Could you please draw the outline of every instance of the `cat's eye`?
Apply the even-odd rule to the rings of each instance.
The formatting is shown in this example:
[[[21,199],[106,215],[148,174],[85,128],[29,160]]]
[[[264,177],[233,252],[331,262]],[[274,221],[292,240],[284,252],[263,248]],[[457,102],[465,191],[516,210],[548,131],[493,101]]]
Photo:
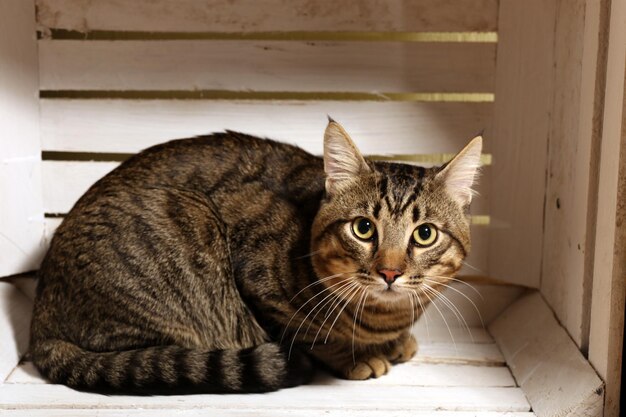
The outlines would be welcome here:
[[[372,239],[375,233],[375,227],[372,221],[364,217],[358,217],[353,221],[352,226],[352,230],[355,236],[362,240],[368,240]]]
[[[424,223],[416,228],[413,233],[413,237],[414,241],[418,246],[422,247],[426,247],[432,245],[436,240],[438,233],[436,227],[432,224],[428,223]]]

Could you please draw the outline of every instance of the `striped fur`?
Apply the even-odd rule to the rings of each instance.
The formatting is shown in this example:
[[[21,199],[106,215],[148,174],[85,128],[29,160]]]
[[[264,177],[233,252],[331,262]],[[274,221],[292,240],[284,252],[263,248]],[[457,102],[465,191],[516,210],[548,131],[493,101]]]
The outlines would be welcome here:
[[[32,324],[30,354],[36,366],[49,380],[79,389],[110,393],[163,394],[209,392],[264,392],[306,383],[313,374],[313,361],[345,378],[360,379],[381,376],[393,363],[408,360],[418,348],[407,330],[436,292],[459,267],[470,246],[466,207],[447,193],[444,182],[457,161],[444,168],[425,169],[413,166],[366,161],[341,127],[331,121],[327,135],[333,142],[322,159],[292,146],[233,132],[169,142],[139,153],[95,184],[76,204],[57,231],[41,267]],[[407,238],[417,223],[427,221],[441,227],[441,240],[427,251],[407,245]],[[365,244],[350,234],[350,224],[359,215],[372,219],[380,230],[378,238]],[[377,268],[392,261],[403,267],[403,276],[393,284],[393,291],[383,291]],[[432,276],[432,290],[422,291],[425,275]],[[334,177],[328,182],[324,172],[325,162]],[[344,163],[345,156],[359,163]]]

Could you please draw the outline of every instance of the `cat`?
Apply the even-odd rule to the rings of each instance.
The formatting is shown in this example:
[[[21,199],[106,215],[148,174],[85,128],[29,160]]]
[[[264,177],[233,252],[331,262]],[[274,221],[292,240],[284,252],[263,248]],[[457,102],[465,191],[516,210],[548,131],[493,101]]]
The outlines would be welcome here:
[[[449,163],[433,168],[366,160],[342,126],[330,119],[324,135],[324,158],[310,154],[297,147],[230,131],[164,143],[138,153],[96,183],[79,199],[56,232],[40,269],[31,329],[30,358],[48,380],[81,390],[122,394],[156,394],[265,392],[308,383],[319,366],[343,378],[361,380],[386,374],[393,364],[409,360],[417,352],[417,342],[408,330],[430,300],[459,269],[470,248],[468,209],[480,161],[482,138],[476,137]]]

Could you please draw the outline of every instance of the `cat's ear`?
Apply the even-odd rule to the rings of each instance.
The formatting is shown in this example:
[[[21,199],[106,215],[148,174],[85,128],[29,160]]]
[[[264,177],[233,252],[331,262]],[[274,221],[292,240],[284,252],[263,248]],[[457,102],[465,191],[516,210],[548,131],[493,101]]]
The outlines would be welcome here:
[[[449,195],[454,199],[462,206],[466,206],[471,202],[474,192],[472,188],[477,178],[480,165],[481,165],[482,140],[482,136],[477,136],[444,167],[437,175],[443,182],[445,188]]]
[[[324,140],[324,168],[326,175],[326,190],[329,194],[363,174],[372,172],[365,160],[348,134],[341,125],[329,117],[329,122],[325,131]]]

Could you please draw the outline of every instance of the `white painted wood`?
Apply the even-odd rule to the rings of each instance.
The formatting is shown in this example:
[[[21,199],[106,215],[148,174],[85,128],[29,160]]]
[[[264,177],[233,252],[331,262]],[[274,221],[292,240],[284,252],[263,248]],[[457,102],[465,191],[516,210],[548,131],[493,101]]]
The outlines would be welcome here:
[[[608,35],[608,54],[606,88],[605,87],[603,125],[599,167],[598,213],[595,238],[594,263],[589,345],[589,360],[601,377],[605,382],[605,394],[604,417],[617,417],[626,408],[626,404],[622,403],[620,408],[620,387],[624,382],[622,378],[622,357],[624,338],[624,315],[626,288],[626,176],[626,46],[623,40],[626,38],[626,2],[610,2],[610,31]]]
[[[32,302],[13,285],[7,282],[0,281],[0,385],[8,376],[26,351],[28,345],[31,314],[32,306]]]
[[[431,326],[445,328],[447,322],[449,326],[461,328],[465,326],[474,327],[482,327],[489,324],[493,320],[525,291],[524,287],[514,286],[473,284],[469,282],[452,282],[447,285],[452,288],[444,288],[440,296],[448,299],[449,301],[438,300],[428,306],[424,315],[418,322],[419,327],[425,327],[427,320]],[[476,227],[473,231],[472,238],[474,247],[476,238],[484,238],[486,234]],[[461,270],[458,278],[465,281],[466,277],[463,273],[472,274],[478,273],[472,268],[468,267]],[[485,245],[477,247],[483,252],[487,252]],[[454,304],[454,309],[448,304]]]
[[[539,292],[535,291],[518,300],[489,326],[489,330],[497,341],[517,382],[524,391],[534,411],[539,417],[588,416],[601,416],[603,404],[603,384],[567,333],[559,324]]]
[[[38,23],[45,28],[54,28],[83,31],[102,30],[125,31],[243,32],[292,31],[484,31],[495,30],[497,25],[497,0],[423,0],[407,2],[400,0],[383,1],[377,0],[361,0],[348,2],[295,0],[264,0],[263,7],[258,7],[258,3],[252,0],[234,2],[223,0],[178,0],[174,2],[166,0],[135,0],[131,2],[121,2],[113,0],[83,1],[78,3],[72,0],[38,0]]]
[[[498,60],[496,74],[496,105],[494,111],[494,139],[491,146],[494,156],[491,190],[490,213],[499,226],[491,229],[489,251],[489,271],[491,276],[517,284],[538,287],[540,283],[545,185],[546,155],[552,97],[553,59],[553,47],[555,8],[553,1],[529,0],[521,2],[514,0],[500,0],[499,23]]]
[[[532,417],[536,415],[530,412],[454,411],[419,411],[406,409],[404,410],[394,410],[392,416],[397,417]],[[170,410],[139,410],[135,409],[105,410],[97,410],[97,417],[170,417],[174,415],[178,417],[207,417],[207,409],[200,409],[176,410],[175,414]],[[88,409],[65,409],[61,410],[47,409],[20,410],[0,411],[0,416],[23,417],[77,417],[94,416],[94,410]],[[256,417],[260,416],[281,417],[293,417],[295,414],[293,410],[285,410],[275,409],[271,411],[256,409],[248,410],[228,410],[227,414],[221,414],[231,417]],[[361,417],[389,417],[389,410],[361,410],[357,412],[348,409],[342,410],[325,410],[323,414],[326,417],[353,417],[357,415]],[[319,417],[320,410],[297,410],[297,417]]]
[[[599,140],[599,127],[594,125],[594,118],[598,117],[595,101],[596,76],[598,61],[600,2],[595,0],[576,0],[558,3],[555,33],[555,62],[554,96],[551,131],[548,152],[548,170],[546,194],[541,291],[561,322],[582,350],[587,350],[588,340],[593,254],[593,236],[587,236],[595,222],[596,202],[593,191],[596,187],[594,150]]]
[[[77,162],[55,161],[44,161],[43,190],[44,188],[44,208],[47,213],[67,213],[82,194],[84,194],[91,185],[119,165],[117,162]]]
[[[479,387],[516,387],[515,383],[507,367],[455,365],[449,365],[443,364],[439,365],[420,363],[416,361],[394,366],[388,374],[383,378],[364,381],[350,381],[337,379],[323,372],[319,372],[312,385],[328,385],[345,387],[366,385],[383,386],[389,385],[422,386],[460,387],[464,386]],[[42,377],[31,362],[26,362],[15,369],[4,383],[13,384],[47,384],[46,380]]]
[[[437,324],[429,328],[425,327],[426,317],[422,316],[413,329],[413,333],[418,339],[428,343],[456,343],[487,344],[495,342],[492,337],[483,327],[474,327],[466,328],[453,326],[449,328],[444,325]]]
[[[505,366],[505,360],[496,343],[484,344],[451,342],[447,343],[431,343],[419,344],[424,340],[428,341],[428,339],[418,339],[419,349],[416,359],[419,363],[442,364],[476,365],[485,366]]]
[[[369,410],[383,407],[389,411],[409,409],[413,410],[490,411],[530,411],[529,406],[521,389],[517,388],[487,387],[447,387],[443,389],[436,387],[379,386],[363,384],[337,387],[332,385],[308,385],[266,394],[210,395],[133,397],[135,396],[109,396],[87,393],[79,393],[67,387],[59,385],[17,384],[5,384],[0,387],[0,408],[89,408],[93,409],[130,408],[157,409],[204,408],[209,412],[220,413],[234,409],[249,409],[270,411],[275,409],[310,410],[324,411],[334,409]]]
[[[492,92],[495,67],[495,44],[487,43],[339,42],[261,41],[103,41],[92,42],[62,40],[57,41],[39,41],[40,81],[42,90],[210,90],[263,91],[420,92]]]
[[[227,101],[181,100],[57,100],[45,99],[41,101],[42,144],[43,150],[134,153],[157,143],[229,129],[296,144],[315,154],[322,154],[322,134],[327,123],[327,114],[342,123],[365,154],[457,152],[467,143],[474,133],[487,128],[485,144],[487,153],[491,144],[489,129],[493,105],[489,103],[428,103],[362,102]]]
[[[40,176],[40,150],[38,101],[37,97],[38,83],[37,44],[35,40],[34,0],[3,0],[0,4],[0,194],[2,201],[0,205],[0,276],[15,274],[37,268],[41,257],[40,243],[43,232],[43,217]]]

